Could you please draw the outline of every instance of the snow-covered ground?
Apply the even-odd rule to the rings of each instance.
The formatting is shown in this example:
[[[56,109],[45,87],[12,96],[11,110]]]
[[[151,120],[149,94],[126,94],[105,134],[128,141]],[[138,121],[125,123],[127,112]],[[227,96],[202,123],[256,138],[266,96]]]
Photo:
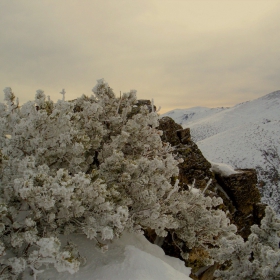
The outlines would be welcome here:
[[[189,127],[191,131],[192,138],[196,143],[206,158],[211,161],[228,164],[236,168],[256,168],[258,173],[259,180],[265,183],[261,190],[263,197],[263,201],[273,206],[280,213],[280,184],[279,180],[280,168],[280,91],[276,91],[254,100],[242,103],[230,108],[208,108],[198,107],[187,109],[173,110],[161,116],[171,116],[176,122],[181,124],[184,128]]]
[[[75,280],[141,280],[192,280],[189,276],[191,270],[185,266],[183,261],[172,257],[166,256],[161,248],[156,245],[152,244],[141,234],[129,233],[124,233],[121,238],[112,242],[109,246],[109,250],[104,253],[97,249],[93,241],[89,240],[83,235],[75,236],[71,235],[71,241],[77,245],[81,256],[87,259],[85,265],[81,266],[79,271],[72,275],[67,272],[59,273],[53,268],[49,268],[37,276],[37,280]],[[34,277],[25,274],[24,280],[30,280]]]

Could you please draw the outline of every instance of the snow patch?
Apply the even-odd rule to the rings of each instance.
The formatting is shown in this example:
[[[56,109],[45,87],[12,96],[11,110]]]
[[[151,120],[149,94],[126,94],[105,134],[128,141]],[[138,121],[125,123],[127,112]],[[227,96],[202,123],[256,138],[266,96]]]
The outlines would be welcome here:
[[[68,272],[59,273],[53,268],[46,269],[44,273],[38,275],[38,280],[85,280],[172,280],[193,280],[188,276],[191,272],[190,268],[185,267],[184,262],[176,258],[166,256],[161,248],[156,245],[152,244],[141,234],[129,233],[124,233],[121,238],[113,241],[109,246],[109,250],[104,253],[97,249],[94,241],[88,239],[84,236],[72,235],[70,239],[77,245],[81,256],[85,257],[87,261],[85,265],[80,267],[79,271],[71,276]],[[25,280],[30,280],[34,278],[26,273],[23,278]]]
[[[229,165],[222,163],[218,163],[210,162],[211,164],[211,169],[214,173],[219,174],[222,176],[229,176],[233,174],[237,174],[241,172],[236,171]]]

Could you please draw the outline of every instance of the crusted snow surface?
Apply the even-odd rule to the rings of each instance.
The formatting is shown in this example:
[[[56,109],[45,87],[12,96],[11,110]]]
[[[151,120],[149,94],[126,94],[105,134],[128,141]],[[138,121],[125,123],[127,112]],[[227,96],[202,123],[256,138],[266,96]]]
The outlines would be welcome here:
[[[86,264],[80,267],[79,271],[72,275],[65,272],[59,273],[53,268],[46,269],[44,273],[38,274],[37,279],[52,280],[72,280],[76,279],[83,280],[166,280],[192,280],[189,276],[191,269],[186,267],[183,261],[172,257],[166,256],[161,248],[156,245],[152,244],[141,234],[129,233],[124,233],[121,238],[113,241],[109,246],[109,250],[104,253],[97,249],[93,241],[89,240],[85,236],[71,235],[71,241],[77,244],[81,255],[87,259]],[[33,279],[32,276],[24,275],[25,280]]]

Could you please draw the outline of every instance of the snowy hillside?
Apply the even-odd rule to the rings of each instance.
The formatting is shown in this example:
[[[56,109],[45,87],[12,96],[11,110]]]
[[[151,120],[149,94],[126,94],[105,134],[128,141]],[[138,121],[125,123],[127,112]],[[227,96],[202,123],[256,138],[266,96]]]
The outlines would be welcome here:
[[[163,116],[168,116],[174,119],[175,122],[181,125],[184,125],[184,123],[191,123],[206,118],[224,110],[229,109],[226,107],[213,108],[201,107],[192,107],[194,108],[186,109],[175,109],[167,113],[163,114]]]
[[[196,142],[204,155],[210,161],[226,163],[231,165],[235,168],[256,168],[258,172],[258,177],[262,187],[260,189],[263,195],[263,201],[268,203],[280,212],[280,153],[280,91],[276,91],[257,99],[239,104],[231,108],[213,108],[215,109],[197,107],[184,110],[174,110],[163,115],[170,116],[184,127],[189,127],[191,130],[192,139]]]

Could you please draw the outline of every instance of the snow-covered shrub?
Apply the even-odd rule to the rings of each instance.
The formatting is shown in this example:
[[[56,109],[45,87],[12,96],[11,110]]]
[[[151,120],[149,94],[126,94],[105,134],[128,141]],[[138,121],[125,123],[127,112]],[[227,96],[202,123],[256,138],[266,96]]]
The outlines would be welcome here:
[[[28,268],[35,276],[43,271],[45,263],[53,264],[60,271],[76,272],[79,267],[80,257],[73,245],[62,246],[60,236],[74,233],[83,234],[97,244],[103,251],[107,249],[107,241],[119,236],[125,230],[138,232],[148,228],[153,229],[160,236],[166,236],[168,231],[175,235],[190,248],[202,248],[207,251],[209,247],[219,247],[222,238],[233,238],[236,228],[230,224],[224,212],[215,208],[223,202],[218,198],[205,197],[199,190],[183,191],[179,189],[177,177],[179,160],[172,152],[170,145],[161,141],[161,131],[157,130],[158,122],[158,114],[144,106],[135,114],[130,113],[137,102],[135,91],[130,91],[118,99],[104,80],[99,80],[90,97],[84,96],[72,101],[65,101],[65,91],[60,92],[64,97],[56,103],[47,98],[42,90],[38,90],[34,101],[28,102],[20,107],[10,87],[4,90],[6,104],[0,104],[0,221],[1,241],[0,246],[1,266],[0,277],[15,277]],[[206,260],[208,264],[212,261],[209,256]],[[183,257],[187,258],[187,254],[182,250]]]
[[[179,242],[174,241],[180,247],[182,257],[188,260],[188,253],[181,248],[186,247],[188,249],[203,250],[204,254],[200,258],[199,262],[204,265],[209,265],[213,264],[216,257],[216,254],[219,250],[221,240],[226,239],[235,239],[236,225],[231,224],[224,211],[215,208],[222,203],[222,198],[206,196],[200,190],[193,188],[189,191],[182,191],[175,194],[173,199],[179,203],[179,211],[176,215],[179,224],[178,228],[173,231],[179,239]],[[212,248],[217,248],[217,251],[212,251]]]
[[[236,280],[246,280],[250,279],[267,280],[275,280],[280,279],[280,251],[279,247],[280,237],[280,222],[277,218],[275,212],[270,207],[266,207],[266,215],[261,222],[261,226],[253,225],[251,228],[251,233],[246,242],[240,237],[236,237],[232,240],[226,239],[223,240],[222,245],[217,256],[217,260],[221,263],[228,261],[230,265],[229,269],[216,271],[217,279]]]

